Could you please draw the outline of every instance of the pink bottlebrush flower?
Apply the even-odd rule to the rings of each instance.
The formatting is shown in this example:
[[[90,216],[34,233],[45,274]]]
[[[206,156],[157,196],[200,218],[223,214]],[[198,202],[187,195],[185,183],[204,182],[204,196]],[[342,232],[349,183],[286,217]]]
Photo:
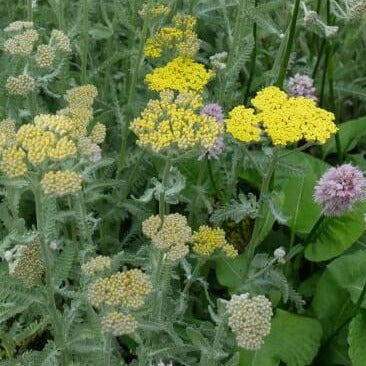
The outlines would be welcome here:
[[[288,83],[288,87],[289,95],[297,97],[301,96],[306,98],[311,99],[315,102],[319,101],[318,100],[316,96],[316,90],[314,86],[314,81],[311,77],[297,73],[292,77],[289,78]]]
[[[204,106],[201,111],[201,114],[204,115],[211,117],[214,117],[218,123],[222,125],[223,123],[224,116],[222,107],[218,104],[216,103],[212,103]],[[199,157],[199,161],[205,157],[209,159],[218,159],[218,157],[221,153],[223,149],[224,145],[224,141],[223,136],[219,136],[216,140],[215,146],[212,149],[205,152]]]
[[[324,208],[323,212],[325,216],[340,216],[345,212],[351,210],[354,203],[365,198],[365,193],[366,181],[361,171],[350,164],[344,164],[336,168],[334,167],[327,170],[320,179],[315,187],[314,196],[315,203],[323,204]]]

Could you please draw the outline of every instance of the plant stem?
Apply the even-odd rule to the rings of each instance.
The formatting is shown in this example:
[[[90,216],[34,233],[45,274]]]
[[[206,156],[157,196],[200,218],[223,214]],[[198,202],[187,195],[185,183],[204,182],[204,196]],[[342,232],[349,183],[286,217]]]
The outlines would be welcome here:
[[[168,182],[169,174],[171,166],[171,162],[168,158],[165,163],[165,166],[163,171],[162,180],[162,192],[160,193],[159,202],[159,215],[162,223],[163,223],[166,211],[165,194],[165,190]]]
[[[32,5],[33,0],[27,0],[27,20],[29,21],[33,21],[33,3]]]
[[[82,85],[87,83],[87,78],[88,56],[88,50],[89,34],[88,36],[89,28],[89,11],[88,0],[83,0],[83,9],[82,7],[83,15],[83,21],[82,38],[82,42],[81,69],[81,81]]]
[[[210,181],[213,188],[216,193],[216,195],[219,199],[219,200],[223,202],[225,200],[223,195],[219,188],[218,187],[213,174],[212,163],[210,159],[207,159],[207,163],[209,176]]]
[[[45,267],[45,278],[48,304],[47,308],[51,314],[51,322],[53,329],[56,344],[57,344],[60,349],[63,366],[68,366],[70,363],[70,358],[67,349],[64,326],[61,314],[60,313],[57,308],[55,300],[55,295],[52,277],[52,263],[49,248],[45,239],[44,232],[45,218],[46,220],[47,215],[43,215],[43,210],[44,208],[42,204],[44,198],[38,182],[35,182],[33,186],[33,192],[35,200],[36,210],[37,229],[39,234],[41,254],[43,258]]]
[[[148,17],[144,17],[142,31],[136,59],[133,60],[134,66],[131,77],[130,85],[129,86],[128,97],[125,116],[122,131],[121,141],[121,145],[117,170],[117,178],[119,178],[125,165],[125,158],[127,150],[127,141],[129,133],[129,121],[133,116],[136,94],[137,90],[136,89],[137,83],[139,76],[142,62],[144,59],[144,51],[145,43],[148,31]],[[148,14],[153,0],[148,0],[147,5],[147,14]]]
[[[329,40],[327,46],[328,60],[327,71],[329,92],[331,108],[334,114],[337,115],[336,110],[336,105],[334,89],[334,63],[333,59],[334,55],[334,44],[332,40]],[[340,140],[338,131],[335,136],[338,163],[341,164],[342,162],[342,154]],[[330,7],[330,0],[327,0],[327,20],[328,24],[333,25],[334,21],[333,17],[331,16]]]
[[[271,158],[266,174],[262,182],[260,193],[258,213],[258,216],[255,221],[252,237],[248,245],[247,253],[248,257],[248,265],[249,265],[254,256],[255,250],[259,244],[260,236],[260,232],[262,224],[262,218],[265,212],[266,206],[266,201],[269,190],[270,183],[274,172],[277,161],[278,155],[278,151],[276,150]]]
[[[257,55],[257,24],[255,20],[253,22],[253,27],[252,32],[254,44],[252,53],[251,58],[250,68],[248,82],[247,80],[247,85],[244,98],[244,105],[246,105],[248,101],[250,94],[251,87],[254,76],[255,69],[256,65]],[[255,0],[254,4],[255,8],[258,6],[259,0]]]
[[[325,217],[323,214],[317,221],[310,232],[307,236],[304,242],[304,246],[312,241],[314,237],[317,232],[318,229],[325,219]]]
[[[110,334],[106,334],[104,340],[103,353],[104,351],[104,366],[110,366],[111,357],[112,348],[111,350],[112,337]]]
[[[276,87],[282,88],[286,75],[289,61],[294,41],[294,39],[296,28],[297,21],[299,10],[300,0],[295,0],[295,2],[291,21],[289,34],[287,43],[285,51],[280,70],[276,83]]]

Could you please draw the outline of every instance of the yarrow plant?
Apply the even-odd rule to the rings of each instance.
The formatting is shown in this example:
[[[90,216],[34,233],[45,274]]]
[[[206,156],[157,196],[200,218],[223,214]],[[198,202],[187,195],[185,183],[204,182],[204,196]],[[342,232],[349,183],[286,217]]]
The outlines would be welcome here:
[[[28,1],[22,2],[6,1],[0,8],[0,190],[0,366],[179,366],[268,365],[305,366],[322,363],[364,366],[364,341],[366,284],[364,239],[365,223],[364,131],[365,121],[363,62],[365,58],[364,0],[188,1],[169,0],[123,1]]]

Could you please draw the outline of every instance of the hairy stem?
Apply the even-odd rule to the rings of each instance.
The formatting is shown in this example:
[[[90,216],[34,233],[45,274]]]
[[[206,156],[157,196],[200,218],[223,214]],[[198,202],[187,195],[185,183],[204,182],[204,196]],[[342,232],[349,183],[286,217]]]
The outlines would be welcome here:
[[[82,41],[81,68],[81,81],[82,85],[87,83],[87,78],[88,56],[88,50],[89,34],[88,36],[89,28],[89,17],[88,15],[89,11],[89,7],[88,0],[83,0],[82,6],[83,4],[82,12],[83,10],[83,18],[82,37]]]
[[[47,294],[47,308],[51,316],[51,322],[56,343],[60,350],[62,362],[62,365],[67,366],[70,364],[70,357],[68,353],[65,336],[66,336],[63,322],[61,314],[57,308],[55,300],[55,293],[53,285],[52,273],[53,273],[51,254],[45,238],[44,231],[45,220],[47,219],[47,215],[44,215],[44,209],[43,205],[44,197],[37,181],[33,186],[33,193],[35,198],[36,212],[37,228],[39,236],[41,248],[41,254],[43,258],[45,267],[45,278]]]
[[[250,65],[249,77],[247,83],[247,85],[244,97],[244,104],[246,105],[248,101],[250,94],[251,87],[254,76],[256,64],[257,56],[257,42],[258,44],[257,37],[257,25],[256,21],[253,21],[253,27],[252,32],[254,43],[253,52],[252,50]],[[259,0],[255,0],[255,7],[257,7],[259,2]]]
[[[32,5],[33,0],[27,0],[27,20],[29,21],[33,21],[33,3]]]
[[[266,202],[269,191],[270,184],[275,168],[277,161],[278,155],[278,151],[274,151],[272,156],[266,173],[263,179],[260,192],[259,205],[258,212],[258,216],[255,221],[252,237],[248,245],[247,253],[248,259],[248,265],[249,265],[254,256],[255,251],[256,247],[260,244],[260,233],[262,225],[262,219],[264,215],[265,211],[267,207],[267,203]]]
[[[293,10],[290,27],[289,34],[282,62],[279,74],[276,82],[276,86],[280,88],[282,88],[286,75],[292,49],[296,30],[296,26],[298,17],[300,2],[300,0],[295,0],[294,8]]]
[[[142,30],[141,35],[139,42],[138,50],[136,59],[133,59],[133,66],[128,92],[128,96],[125,117],[123,123],[121,141],[121,145],[117,170],[117,178],[119,178],[124,168],[127,149],[127,144],[129,132],[129,122],[133,115],[136,96],[137,89],[136,91],[137,82],[139,78],[140,74],[141,66],[144,59],[144,51],[145,43],[147,36],[148,32],[149,18],[145,15],[143,22]],[[147,5],[147,14],[148,14],[153,0],[148,0]]]

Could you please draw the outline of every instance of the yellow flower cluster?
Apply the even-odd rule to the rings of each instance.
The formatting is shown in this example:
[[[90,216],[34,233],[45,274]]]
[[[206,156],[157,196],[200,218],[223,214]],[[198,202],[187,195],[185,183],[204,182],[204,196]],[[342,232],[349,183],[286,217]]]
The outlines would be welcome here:
[[[164,220],[163,223],[158,215],[150,217],[142,223],[142,230],[145,236],[151,239],[152,243],[160,250],[167,252],[167,259],[171,261],[176,261],[182,259],[187,254],[189,250],[186,243],[191,241],[192,233],[191,229],[188,225],[186,217],[177,213],[164,216]]]
[[[55,42],[56,48],[63,52],[68,53],[72,51],[69,37],[63,32],[59,30],[54,29],[51,34],[51,38],[55,40]]]
[[[40,283],[45,270],[44,263],[40,250],[40,244],[38,240],[36,240],[30,244],[24,245],[18,245],[14,248],[16,248],[15,260],[9,266],[9,273],[16,278],[23,282],[26,287],[31,287]]]
[[[38,40],[39,36],[37,31],[33,29],[26,29],[23,33],[15,35],[15,36],[8,39],[4,42],[4,51],[12,55],[16,55],[25,56],[29,55],[33,52],[34,43]]]
[[[4,27],[4,32],[17,32],[21,31],[25,29],[29,29],[34,27],[34,23],[30,21],[17,21],[10,23],[5,29]]]
[[[229,112],[229,117],[225,121],[227,131],[231,134],[237,139],[243,142],[256,142],[260,140],[261,130],[259,127],[259,120],[258,116],[254,114],[254,109],[250,108],[246,108],[243,106],[236,106],[233,110]]]
[[[152,58],[159,58],[163,55],[165,51],[172,51],[174,55],[179,55],[191,58],[196,54],[199,48],[199,41],[197,35],[194,30],[196,23],[196,19],[190,15],[176,15],[173,19],[173,27],[164,27],[162,28],[146,41],[145,50],[145,56]],[[164,8],[160,6],[158,10],[163,10]]]
[[[52,65],[55,58],[55,53],[51,47],[47,45],[43,44],[38,46],[36,56],[36,61],[37,65],[41,68],[45,68],[50,66]]]
[[[139,12],[140,16],[145,17],[145,16],[149,16],[156,17],[164,15],[168,15],[171,9],[169,6],[165,5],[156,5],[149,8],[151,9],[148,9],[147,4],[143,4],[142,8]]]
[[[182,56],[180,56],[167,63],[165,66],[156,68],[152,73],[146,75],[145,80],[148,84],[150,89],[154,91],[161,91],[167,89],[175,90],[180,92],[191,91],[201,92],[208,82],[213,78],[214,74],[211,70],[206,70],[204,65],[196,62],[190,58]]]
[[[199,227],[198,231],[194,232],[192,239],[193,245],[193,251],[198,254],[204,256],[209,256],[213,254],[216,249],[222,249],[225,254],[229,257],[234,257],[238,255],[237,251],[232,245],[228,244],[225,238],[225,233],[223,229],[219,228],[211,228],[205,225]]]
[[[218,124],[215,118],[205,115],[200,115],[197,110],[202,104],[202,98],[197,94],[190,92],[184,92],[174,99],[174,93],[171,91],[165,91],[160,93],[160,99],[150,100],[141,115],[133,121],[130,127],[134,133],[138,136],[138,145],[151,148],[153,151],[158,152],[168,148],[190,149],[196,146],[201,147],[205,150],[209,150],[213,148],[219,135],[222,133],[222,126]]]
[[[272,86],[266,88],[259,92],[256,97],[252,99],[252,104],[258,110],[255,115],[252,109],[247,109],[242,106],[234,108],[229,114],[229,118],[226,122],[227,130],[236,138],[241,141],[246,142],[259,141],[261,129],[260,124],[266,133],[271,139],[274,145],[278,145],[283,146],[303,140],[321,143],[325,143],[328,138],[338,130],[334,122],[334,114],[318,107],[313,100],[302,97],[289,97],[277,87]]]
[[[105,333],[109,333],[115,336],[120,336],[124,334],[131,334],[135,332],[138,328],[138,324],[136,319],[133,315],[129,314],[125,314],[121,312],[114,311],[108,313],[102,318],[101,323],[102,331]]]
[[[5,86],[7,90],[10,95],[16,95],[21,96],[26,95],[34,90],[35,86],[35,81],[31,76],[24,74],[25,75],[13,76],[9,76],[6,82]]]
[[[119,306],[121,305],[129,309],[136,309],[140,307],[144,304],[145,299],[152,289],[152,285],[149,276],[140,270],[138,269],[132,269],[130,270],[116,273],[109,277],[103,278],[98,278],[89,288],[89,300],[95,307],[99,308],[104,303],[111,306]]]
[[[98,123],[97,123],[92,130],[90,135],[92,143],[100,144],[104,142],[106,135],[106,128],[104,124]]]
[[[41,185],[42,189],[46,195],[50,195],[58,197],[61,197],[65,195],[70,194],[76,193],[81,190],[82,176],[77,172],[66,169],[62,171],[53,171],[47,172],[44,176],[41,181]]]
[[[90,276],[103,271],[111,268],[112,262],[111,258],[104,256],[98,256],[94,258],[93,258],[86,263],[82,265],[82,270],[85,274]]]
[[[2,159],[0,165],[0,171],[4,174],[9,178],[16,178],[24,176],[27,171],[27,166],[25,162],[25,155],[24,151],[14,146],[3,151],[2,155]]]
[[[15,122],[11,119],[5,119],[1,121],[0,122],[0,156],[7,146],[11,146],[14,144],[16,136]]]

